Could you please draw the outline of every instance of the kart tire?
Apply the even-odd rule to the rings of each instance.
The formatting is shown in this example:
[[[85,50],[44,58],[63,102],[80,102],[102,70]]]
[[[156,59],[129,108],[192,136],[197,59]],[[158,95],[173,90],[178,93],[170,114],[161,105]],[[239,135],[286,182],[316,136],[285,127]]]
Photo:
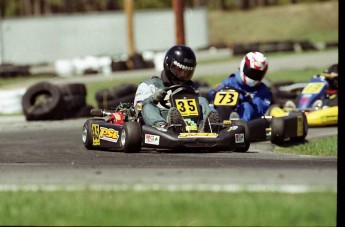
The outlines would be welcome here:
[[[51,120],[56,119],[56,113],[60,111],[63,106],[64,101],[63,100],[63,95],[59,87],[56,86],[47,82],[40,82],[28,88],[22,98],[22,104],[23,112],[26,117],[27,121],[34,120]]]
[[[91,115],[91,111],[94,107],[91,105],[86,105],[82,107],[76,112],[76,114],[72,117],[79,118],[88,117],[92,117]]]
[[[141,126],[138,122],[125,122],[123,126],[123,128],[121,132],[121,142],[122,150],[126,153],[136,153],[140,152],[141,148],[142,137]]]
[[[109,100],[97,101],[97,104],[98,108],[103,109],[116,109],[117,106],[121,103],[125,103],[134,102],[135,94],[129,94],[123,97],[111,100]]]
[[[102,119],[98,119],[96,120],[87,120],[84,124],[82,130],[82,141],[86,149],[90,150],[94,150],[97,148],[93,146],[93,138],[92,127],[92,123],[97,121],[97,122],[101,121],[105,121]]]
[[[302,115],[303,119],[303,135],[298,137],[290,137],[290,141],[294,143],[302,143],[304,142],[308,132],[308,125],[307,118],[304,112],[291,112],[290,115],[292,114],[297,115]]]
[[[133,84],[122,84],[122,85],[115,87],[109,90],[111,97],[118,99],[121,97],[129,95],[135,95],[137,87],[137,85]]]
[[[64,109],[67,111],[72,111],[72,112],[79,109],[87,104],[86,101],[86,97],[82,95],[74,95],[72,96],[65,96],[63,97],[65,105]]]
[[[79,83],[70,83],[72,84],[61,85],[61,87],[60,88],[63,94],[68,96],[72,96],[76,95],[81,96],[86,96],[87,94],[86,88],[85,84]]]
[[[271,121],[271,143],[275,144],[279,144],[284,142],[285,136],[284,138],[285,132],[284,118],[280,117],[273,117]]]
[[[125,96],[129,96],[130,95],[135,96],[136,91],[137,87],[135,84],[123,84],[120,86],[114,87],[110,89],[104,89],[100,90],[96,93],[95,97],[98,102],[110,101],[114,100],[118,100]]]
[[[234,149],[234,153],[235,152],[243,153],[248,151],[250,146],[250,133],[248,125],[249,124],[245,121],[239,120],[235,120],[233,124],[235,126],[243,126],[245,130],[244,146],[242,147],[238,147]]]

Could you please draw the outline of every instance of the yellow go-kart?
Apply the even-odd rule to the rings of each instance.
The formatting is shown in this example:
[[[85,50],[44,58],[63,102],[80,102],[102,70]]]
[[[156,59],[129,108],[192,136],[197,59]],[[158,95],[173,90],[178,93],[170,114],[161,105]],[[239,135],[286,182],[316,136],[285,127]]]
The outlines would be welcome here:
[[[327,90],[328,88],[327,77],[331,76],[330,74],[324,73],[315,76],[309,81],[296,100],[292,101],[288,101],[284,104],[283,108],[284,112],[288,113],[293,112],[304,112],[307,118],[308,126],[312,127],[316,127],[337,125],[338,121],[338,100],[337,91],[333,91]],[[282,111],[281,114],[285,114]]]

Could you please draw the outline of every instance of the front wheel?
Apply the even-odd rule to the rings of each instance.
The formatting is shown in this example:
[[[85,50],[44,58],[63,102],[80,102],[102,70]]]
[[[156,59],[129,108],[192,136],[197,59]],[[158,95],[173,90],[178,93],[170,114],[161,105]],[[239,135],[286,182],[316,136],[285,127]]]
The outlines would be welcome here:
[[[136,153],[140,152],[141,148],[142,136],[141,127],[140,123],[136,122],[125,122],[123,126],[123,128],[121,132],[121,142],[122,150],[126,153]]]
[[[279,144],[283,143],[285,138],[284,135],[286,134],[285,131],[285,125],[284,118],[280,117],[273,117],[271,121],[271,126],[270,124],[271,130],[271,143],[275,144]]]

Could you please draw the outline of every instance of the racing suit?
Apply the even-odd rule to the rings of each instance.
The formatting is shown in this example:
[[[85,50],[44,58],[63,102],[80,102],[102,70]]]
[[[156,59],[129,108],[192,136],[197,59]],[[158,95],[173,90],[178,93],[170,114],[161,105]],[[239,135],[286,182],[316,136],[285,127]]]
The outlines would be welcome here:
[[[230,86],[236,89],[246,92],[247,95],[239,94],[239,98],[240,100],[238,105],[235,110],[238,114],[241,120],[247,121],[259,118],[265,114],[271,104],[272,94],[268,87],[263,83],[261,83],[253,87],[250,87],[244,84],[240,78],[240,71],[235,72],[237,73],[232,74],[226,79],[221,82],[216,88],[210,89],[209,94],[209,98],[213,101],[215,97],[216,92],[220,90],[225,87]]]
[[[156,91],[165,87],[169,87],[175,84],[166,76],[164,69],[161,73],[161,78],[155,76],[140,83],[138,87],[135,95],[134,104],[137,115],[140,111],[137,107],[141,107],[141,115],[146,126],[147,125],[154,125],[160,122],[166,122],[167,117],[168,109],[160,104],[153,101],[153,96]],[[209,104],[206,98],[199,96],[199,103],[202,108],[203,116],[205,116],[210,110]],[[184,85],[188,85],[196,89],[195,84],[190,80],[186,82],[185,81]]]

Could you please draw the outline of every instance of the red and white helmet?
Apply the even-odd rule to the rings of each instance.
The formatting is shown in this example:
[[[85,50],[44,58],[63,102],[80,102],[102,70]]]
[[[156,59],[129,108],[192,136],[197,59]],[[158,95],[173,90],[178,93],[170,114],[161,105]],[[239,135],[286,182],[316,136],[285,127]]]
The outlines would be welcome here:
[[[246,55],[242,60],[240,66],[240,76],[243,83],[251,87],[253,87],[261,82],[261,81],[264,77],[266,73],[268,68],[268,64],[267,59],[262,53],[258,52],[250,52],[246,54]]]

